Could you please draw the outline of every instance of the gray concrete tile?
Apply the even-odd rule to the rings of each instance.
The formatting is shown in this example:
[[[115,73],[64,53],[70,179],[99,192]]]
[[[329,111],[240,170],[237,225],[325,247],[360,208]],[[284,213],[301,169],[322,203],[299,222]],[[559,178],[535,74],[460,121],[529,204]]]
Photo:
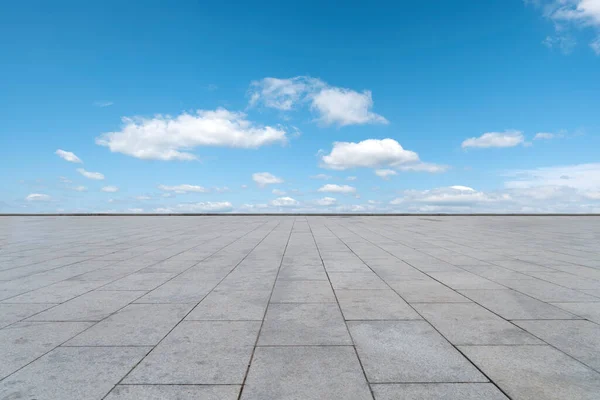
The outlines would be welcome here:
[[[57,304],[6,304],[0,303],[0,329],[1,329],[8,325],[22,320],[56,305]]]
[[[104,400],[237,400],[241,386],[237,385],[117,385],[108,395]]]
[[[183,304],[199,303],[213,288],[217,285],[218,281],[177,281],[171,280],[151,291],[146,295],[137,300],[136,303],[160,303]]]
[[[301,347],[267,347],[257,348],[252,361],[241,399],[246,400],[279,399],[301,399],[305,400],[336,399],[361,400],[372,399],[369,388],[364,376],[354,349],[350,346],[331,346]]]
[[[548,346],[461,346],[460,350],[502,389],[512,398],[526,400],[562,400],[567,399],[590,400],[596,400],[600,391],[600,374],[587,367],[563,353]]]
[[[393,291],[388,289],[386,290],[336,290],[336,295],[338,299],[343,315],[346,320],[392,320],[421,319],[417,313],[399,296]]]
[[[337,290],[349,290],[372,289],[389,289],[388,285],[373,272],[369,271],[370,272],[352,272],[348,273],[344,272],[335,272],[329,273],[329,278],[334,289]]]
[[[370,383],[434,382],[487,382],[486,378],[439,334],[426,321],[349,321],[348,325],[360,359]]]
[[[282,304],[274,303],[269,305],[263,327],[258,342],[258,346],[276,345],[351,345],[352,343],[342,316],[337,304],[331,303],[320,303],[300,304],[288,303]]]
[[[429,275],[435,279],[455,290],[476,289],[505,289],[505,287],[489,280],[469,272],[463,271],[459,272],[430,272]]]
[[[371,385],[374,393],[375,400],[438,400],[442,399],[447,400],[509,400],[506,396],[491,383],[426,383],[424,384],[375,384]]]
[[[322,281],[327,281],[328,279],[325,270],[322,265],[314,266],[302,266],[290,265],[281,269],[278,278],[279,281],[292,281],[296,280],[305,281],[313,280]]]
[[[418,302],[453,302],[469,302],[471,301],[455,291],[432,279],[428,278],[427,280],[392,281],[387,282],[396,292],[409,303]]]
[[[600,303],[587,302],[583,303],[572,302],[566,303],[559,303],[550,303],[553,305],[569,312],[576,315],[594,322],[600,324]]]
[[[134,384],[242,384],[261,323],[257,321],[183,321],[126,377],[123,383]]]
[[[470,299],[504,318],[509,320],[524,319],[577,319],[578,317],[559,308],[543,302],[513,290],[508,289],[506,290],[461,290],[460,293]]]
[[[65,344],[67,346],[111,346],[156,345],[176,324],[180,322],[194,305],[172,304],[130,304],[118,312],[103,320]]]
[[[146,293],[145,291],[100,291],[96,290],[82,295],[36,315],[28,319],[30,321],[100,321],[138,298]]]
[[[103,283],[93,282],[62,281],[21,295],[4,300],[3,303],[62,303],[97,288]]]
[[[335,303],[336,301],[334,294],[329,281],[300,281],[296,280],[292,281],[284,281],[278,280],[275,285],[271,301],[273,303]]]
[[[5,399],[68,400],[95,400],[103,398],[124,375],[146,355],[150,348],[142,347],[87,347],[83,348],[57,348],[0,383],[0,398]]]
[[[567,288],[548,282],[537,279],[531,280],[497,280],[503,285],[545,302],[598,302],[599,299],[579,291]]]
[[[452,303],[448,304],[434,303],[420,303],[414,305],[417,311],[454,345],[528,344],[545,344],[526,332],[475,303]]]
[[[543,321],[516,321],[515,323],[519,326],[560,350],[568,354],[597,371],[600,371],[600,325],[588,321],[580,320],[553,320]]]
[[[203,299],[186,318],[188,320],[255,320],[262,321],[271,293],[270,291],[222,291],[217,289]]]
[[[0,372],[0,380],[28,364],[49,351],[83,331],[92,325],[91,323],[77,322],[19,322],[0,330]]]
[[[107,285],[102,287],[102,290],[137,290],[150,291],[172,278],[176,274],[172,273],[137,272],[136,272],[115,281]]]

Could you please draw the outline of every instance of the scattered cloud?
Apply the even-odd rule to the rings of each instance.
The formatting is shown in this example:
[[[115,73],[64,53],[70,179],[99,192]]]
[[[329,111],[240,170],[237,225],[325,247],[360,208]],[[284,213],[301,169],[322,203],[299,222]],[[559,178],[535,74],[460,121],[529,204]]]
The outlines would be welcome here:
[[[83,192],[87,191],[87,188],[84,186],[74,186],[76,187],[71,187],[72,190],[79,192]]]
[[[397,173],[395,170],[387,169],[377,169],[376,171],[375,169],[375,174],[385,180],[389,179],[392,176],[397,175]]]
[[[140,208],[128,208],[127,211],[131,213],[143,213],[144,211],[144,209]]]
[[[201,186],[196,185],[184,184],[172,186],[164,185],[160,184],[157,189],[168,192],[174,192],[178,194],[193,193],[207,193],[209,190]]]
[[[111,101],[97,101],[93,103],[94,106],[103,108],[106,107],[112,106],[115,103]]]
[[[449,166],[423,162],[419,162],[414,164],[402,165],[395,168],[399,170],[406,172],[418,172],[437,173],[446,172],[449,168]]]
[[[198,202],[196,203],[186,203],[178,204],[174,206],[170,207],[166,207],[156,208],[153,211],[157,213],[202,213],[225,212],[231,211],[233,209],[233,205],[229,202]]]
[[[279,127],[259,126],[247,120],[245,113],[233,112],[220,108],[216,110],[199,110],[194,113],[184,113],[174,117],[166,115],[158,115],[153,118],[136,117],[130,118],[123,118],[123,125],[120,131],[105,133],[96,139],[96,144],[107,147],[113,152],[117,152],[143,159],[170,160],[197,160],[196,156],[189,151],[194,148],[204,146],[242,148],[256,148],[278,142],[287,143],[286,131]]]
[[[334,178],[330,175],[322,174],[316,174],[318,175],[311,176],[310,179],[321,180],[328,180]]]
[[[337,203],[337,201],[335,198],[329,197],[325,197],[315,201],[316,204],[320,206],[329,206],[333,205]]]
[[[335,193],[340,193],[344,194],[355,193],[357,188],[347,185],[327,184],[318,189],[318,192]]]
[[[61,150],[63,149],[59,149],[54,153],[63,159],[69,162],[76,163],[82,163],[82,160],[78,157],[72,152]]]
[[[270,204],[273,206],[278,207],[287,207],[296,206],[300,203],[298,201],[290,197],[279,197],[279,198],[272,200]]]
[[[46,202],[51,200],[51,196],[50,196],[46,194],[33,193],[28,195],[25,199],[26,200],[30,202]]]
[[[500,148],[513,147],[524,143],[524,137],[522,132],[514,130],[508,130],[502,133],[496,132],[485,133],[481,136],[467,139],[462,143],[462,148]]]
[[[348,181],[354,181],[358,178],[355,176],[349,176],[345,179]]]
[[[78,168],[77,171],[78,172],[85,177],[89,179],[96,180],[104,180],[105,178],[103,174],[98,172],[89,172],[82,168]]]
[[[590,163],[588,164],[582,164],[541,168],[526,170],[518,170],[506,172],[505,176],[513,178],[504,183],[506,188],[519,189],[541,187],[567,187],[579,190],[588,191],[600,190],[600,163]]]
[[[150,200],[151,198],[150,196],[142,195],[138,196],[136,196],[135,199],[141,201]]]
[[[226,193],[232,191],[226,186],[222,187],[214,187],[213,190],[217,193]]]
[[[418,154],[412,151],[406,150],[395,140],[391,139],[385,139],[381,140],[373,139],[368,139],[357,143],[353,142],[334,142],[331,152],[321,157],[321,163],[323,167],[336,170],[343,170],[358,167],[367,167],[372,168],[386,166],[392,167],[407,163],[418,162],[419,158]]]
[[[61,176],[60,175],[59,179],[61,183],[69,184],[73,182],[69,179],[65,177]]]
[[[559,134],[551,133],[539,132],[541,133],[536,133],[535,137],[534,135],[534,140],[547,140],[564,137],[564,135],[563,134]]]
[[[115,186],[104,186],[106,187],[102,187],[101,190],[102,192],[113,193],[118,192],[119,190],[119,188]]]
[[[273,189],[272,192],[274,195],[281,196],[285,195],[286,193],[285,191],[277,189]]]
[[[265,187],[266,185],[283,183],[285,181],[281,178],[277,177],[272,174],[268,172],[261,172],[259,173],[254,173],[252,176],[253,181],[260,187]]]
[[[319,79],[306,76],[299,76],[294,78],[282,79],[269,77],[251,83],[249,93],[251,107],[259,104],[282,111],[289,111],[302,104],[310,104],[310,109],[317,114],[317,121],[323,125],[336,125],[340,126],[370,124],[388,124],[387,119],[371,111],[373,104],[371,91],[366,90],[359,92],[350,89],[332,86]]]

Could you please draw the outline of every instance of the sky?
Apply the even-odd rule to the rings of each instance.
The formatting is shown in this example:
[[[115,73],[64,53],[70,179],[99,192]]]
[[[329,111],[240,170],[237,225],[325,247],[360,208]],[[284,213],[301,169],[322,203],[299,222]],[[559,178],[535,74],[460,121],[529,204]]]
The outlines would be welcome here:
[[[502,212],[600,213],[600,0],[466,0],[363,2],[306,1],[300,2],[262,1],[100,1],[4,1],[0,7],[0,213],[221,213],[288,212],[317,213],[461,213]]]

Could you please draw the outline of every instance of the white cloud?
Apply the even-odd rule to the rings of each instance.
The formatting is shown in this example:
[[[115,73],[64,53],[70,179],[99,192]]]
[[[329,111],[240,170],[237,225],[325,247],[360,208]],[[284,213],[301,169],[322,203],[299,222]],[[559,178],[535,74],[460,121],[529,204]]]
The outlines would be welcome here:
[[[217,193],[225,193],[230,192],[230,189],[226,186],[222,187],[214,187],[213,190]]]
[[[104,180],[105,178],[103,174],[98,172],[89,172],[82,168],[78,168],[77,171],[78,172],[85,177],[89,179],[98,180]]]
[[[196,203],[186,203],[178,204],[172,207],[155,208],[153,212],[160,213],[201,213],[224,212],[230,211],[234,208],[230,202],[198,202]]]
[[[106,186],[101,188],[101,191],[111,193],[117,192],[119,191],[118,187],[114,186]]]
[[[59,149],[54,153],[63,159],[69,162],[76,163],[82,163],[82,160],[78,157],[72,152],[61,150],[63,149]]]
[[[184,184],[172,186],[164,185],[160,184],[157,188],[163,191],[174,192],[179,194],[190,193],[190,192],[197,193],[205,193],[209,191],[205,188],[197,185]]]
[[[111,101],[97,101],[93,103],[94,105],[94,106],[103,108],[106,107],[112,106],[114,103]]]
[[[376,171],[375,169],[375,174],[383,179],[387,180],[391,176],[397,175],[397,172],[393,170],[387,169],[377,169]]]
[[[381,140],[373,139],[368,139],[357,143],[351,142],[334,142],[331,154],[323,155],[321,159],[323,167],[338,170],[343,170],[356,167],[367,167],[396,166],[407,163],[418,162],[419,158],[418,154],[412,151],[406,150],[396,141],[392,139],[385,139]]]
[[[590,46],[596,55],[600,55],[600,35],[590,43]]]
[[[440,165],[431,163],[419,162],[414,164],[402,165],[396,167],[398,170],[408,172],[422,172],[435,173],[439,173],[447,171],[449,167],[445,165]]]
[[[158,115],[153,118],[136,117],[123,119],[123,126],[120,131],[105,133],[96,139],[97,144],[108,147],[113,152],[117,152],[143,159],[172,160],[193,160],[197,158],[190,150],[200,146],[244,148],[256,148],[277,142],[286,143],[286,132],[282,129],[269,126],[258,126],[247,120],[245,113],[233,112],[220,108],[216,110],[198,110],[195,114],[183,113],[176,117]]]
[[[145,211],[141,208],[128,208],[127,211],[131,213],[142,213]]]
[[[76,187],[72,187],[71,189],[78,192],[83,192],[87,191],[87,188],[84,186],[74,186]]]
[[[510,194],[495,194],[480,192],[465,186],[452,186],[423,191],[413,190],[408,190],[403,192],[403,197],[397,198],[391,201],[390,204],[395,205],[405,205],[409,206],[418,204],[420,208],[421,204],[440,206],[465,207],[473,207],[479,204],[486,203],[503,202],[511,200]]]
[[[496,132],[485,133],[481,136],[477,138],[473,137],[465,140],[462,144],[462,148],[493,148],[491,147],[500,148],[513,147],[523,143],[525,139],[521,131],[509,130],[502,133]]]
[[[332,179],[332,177],[331,175],[321,174],[316,174],[318,175],[311,176],[310,179],[323,180],[327,180]]]
[[[241,186],[242,189],[247,189],[248,187],[248,186],[244,184],[242,185]]]
[[[290,197],[280,197],[271,201],[271,205],[277,207],[287,207],[296,206],[300,203],[298,201]]]
[[[386,124],[389,122],[384,117],[370,111],[373,105],[371,92],[366,90],[361,93],[349,89],[337,88],[328,88],[322,90],[313,97],[312,102],[311,109],[316,110],[320,116],[317,121],[325,125],[337,125],[342,126],[375,123]]]
[[[329,197],[325,197],[315,201],[316,204],[320,206],[330,206],[336,204],[337,200],[335,198]]]
[[[50,196],[45,194],[33,193],[34,194],[29,194],[25,199],[28,201],[38,201],[43,202],[52,200]]]
[[[582,164],[541,168],[527,170],[508,171],[505,175],[514,179],[505,182],[505,188],[515,189],[519,189],[541,187],[550,187],[554,186],[561,187],[566,187],[586,191],[591,191],[600,189],[600,163],[591,163],[587,164]]]
[[[331,86],[318,79],[305,76],[299,76],[293,78],[283,79],[268,77],[261,80],[252,82],[249,90],[250,100],[250,106],[261,104],[267,107],[283,111],[289,111],[293,109],[299,104],[310,103],[310,109],[318,114],[317,121],[324,125],[336,125],[341,126],[376,123],[389,123],[384,117],[371,111],[373,104],[371,91],[366,90],[361,93],[350,89]]]
[[[140,196],[136,196],[135,199],[140,201],[149,200],[152,198],[150,196],[142,195]]]
[[[345,194],[354,193],[356,192],[356,188],[348,185],[327,184],[318,189],[318,192],[337,193],[341,193]]]
[[[274,194],[278,196],[282,196],[286,194],[286,192],[282,190],[277,189],[273,189],[272,192]]]
[[[355,176],[349,176],[345,179],[348,181],[354,181],[358,178]]]
[[[259,173],[254,173],[252,176],[253,181],[260,187],[265,187],[266,185],[283,183],[285,181],[281,178],[277,177],[270,173],[266,172],[261,172]]]
[[[60,182],[67,184],[69,184],[73,182],[69,179],[65,177],[61,176],[59,178]]]

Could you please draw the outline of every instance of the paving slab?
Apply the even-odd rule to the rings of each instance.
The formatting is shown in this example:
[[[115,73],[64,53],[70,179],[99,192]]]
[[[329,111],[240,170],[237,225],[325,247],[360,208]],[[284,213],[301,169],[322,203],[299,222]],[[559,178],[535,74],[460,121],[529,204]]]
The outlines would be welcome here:
[[[237,400],[241,386],[239,385],[117,385],[105,398],[105,400]]]
[[[20,321],[33,315],[41,312],[56,305],[57,304],[6,304],[0,303],[0,330],[6,326]]]
[[[229,290],[225,291],[216,289],[203,299],[186,318],[188,320],[255,320],[262,321],[268,302],[271,292],[263,290],[255,291],[238,291],[240,290],[232,291]]]
[[[336,290],[336,295],[344,316],[345,320],[399,320],[422,319],[395,291],[389,290]]]
[[[428,279],[426,280],[390,281],[386,282],[403,298],[409,303],[418,302],[438,302],[443,303],[466,302],[470,302],[470,300],[439,282],[432,279]]]
[[[521,400],[562,400],[567,399],[590,400],[597,399],[600,392],[600,374],[573,359],[569,356],[549,346],[460,346],[461,351],[472,361],[506,393],[512,398]]]
[[[329,281],[306,281],[294,280],[292,281],[278,280],[275,285],[272,297],[270,302],[277,303],[335,303],[336,299]]]
[[[600,324],[600,303],[594,303],[586,302],[584,303],[570,302],[568,303],[550,303],[553,305],[569,312],[576,315],[594,322]]]
[[[416,384],[375,384],[371,385],[376,400],[437,400],[441,399],[448,400],[509,400],[496,386],[491,383],[436,383]]]
[[[80,347],[76,348],[57,348],[6,379],[0,382],[0,399],[69,400],[95,400],[102,399],[127,372],[146,355],[150,348],[140,347]]]
[[[331,399],[365,400],[373,399],[353,347],[349,346],[296,346],[292,347],[257,347],[242,394],[241,399],[248,400],[277,399],[287,400],[296,399],[310,400]]]
[[[480,372],[449,343],[425,321],[349,321],[348,325],[369,382],[374,383],[429,382],[486,382],[487,380]]]

